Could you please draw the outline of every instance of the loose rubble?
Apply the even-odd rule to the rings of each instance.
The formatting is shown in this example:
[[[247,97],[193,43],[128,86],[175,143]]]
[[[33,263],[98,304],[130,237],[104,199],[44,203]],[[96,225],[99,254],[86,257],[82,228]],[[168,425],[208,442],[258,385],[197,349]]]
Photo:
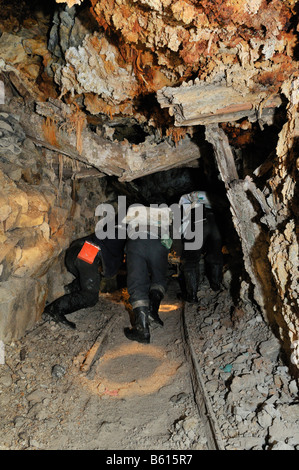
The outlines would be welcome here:
[[[289,373],[280,356],[280,344],[269,327],[251,303],[243,302],[242,307],[235,306],[228,290],[224,289],[220,292],[213,292],[204,281],[199,294],[199,307],[189,307],[186,316],[187,328],[195,348],[204,386],[218,426],[220,430],[223,447],[228,450],[299,450],[299,414],[298,383]]]

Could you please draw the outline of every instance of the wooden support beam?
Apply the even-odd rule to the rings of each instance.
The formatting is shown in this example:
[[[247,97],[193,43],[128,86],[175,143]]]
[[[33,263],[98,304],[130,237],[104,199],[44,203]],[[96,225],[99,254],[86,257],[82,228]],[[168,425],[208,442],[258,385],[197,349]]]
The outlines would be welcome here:
[[[205,133],[207,141],[212,144],[217,162],[221,177],[227,189],[232,188],[235,184],[241,182],[243,192],[249,191],[254,197],[260,206],[263,212],[266,216],[265,221],[271,229],[275,227],[275,221],[264,195],[256,186],[251,177],[246,176],[245,179],[240,181],[237,172],[232,151],[228,139],[223,130],[217,125],[212,125],[206,126],[206,131]]]
[[[184,126],[207,125],[214,123],[237,121],[242,118],[249,118],[252,122],[264,117],[268,118],[274,116],[275,108],[280,106],[282,102],[280,96],[272,96],[264,90],[258,89],[254,92],[249,91],[245,96],[235,89],[227,84],[186,83],[179,87],[165,87],[157,92],[157,98],[162,108],[169,108],[169,114],[174,117],[176,126]]]
[[[166,140],[157,143],[150,137],[146,138],[144,142],[134,146],[127,141],[120,142],[107,140],[87,128],[83,129],[81,134],[82,144],[82,153],[78,152],[76,145],[76,131],[68,132],[70,115],[69,107],[55,99],[46,103],[37,103],[37,113],[34,117],[34,126],[36,133],[32,136],[32,125],[28,127],[28,118],[22,119],[22,124],[25,128],[26,134],[35,144],[77,160],[98,170],[105,175],[117,176],[121,182],[127,182],[156,172],[163,171],[197,161],[201,156],[201,151],[198,145],[187,135],[176,144],[172,144]],[[52,132],[55,143],[48,141],[44,131],[46,118],[50,118],[53,127]]]
[[[130,169],[125,171],[119,181],[130,181],[147,175],[177,167],[198,160],[201,156],[201,151],[198,145],[187,136],[184,139],[180,140],[176,146],[171,145],[167,142],[163,142],[157,145],[140,145],[132,151],[127,151],[126,158],[131,164]]]
[[[217,125],[208,125],[205,132],[206,138],[208,142],[212,144],[219,169],[222,178],[226,186],[229,187],[230,183],[235,180],[239,179],[234,160],[234,157],[231,148],[229,144],[228,139],[223,130]]]
[[[228,139],[223,130],[217,125],[212,125],[206,126],[206,140],[211,143],[214,149],[216,159],[222,180],[225,184],[233,221],[237,233],[238,233],[242,247],[244,263],[245,268],[251,279],[254,289],[254,296],[257,303],[259,304],[264,315],[265,321],[269,321],[267,314],[267,307],[263,293],[263,281],[260,276],[260,266],[257,262],[259,255],[259,239],[261,235],[261,228],[257,218],[258,214],[248,193],[249,190],[256,194],[253,187],[255,184],[247,179],[243,180],[238,178],[232,151],[230,147]]]

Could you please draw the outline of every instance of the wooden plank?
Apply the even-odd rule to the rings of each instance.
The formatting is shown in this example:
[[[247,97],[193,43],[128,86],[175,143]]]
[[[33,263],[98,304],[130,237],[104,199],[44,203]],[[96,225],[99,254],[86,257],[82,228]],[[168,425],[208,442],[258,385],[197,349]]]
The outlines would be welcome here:
[[[157,145],[139,146],[138,153],[127,152],[126,157],[131,163],[131,169],[124,172],[121,178],[118,179],[121,181],[130,181],[154,173],[166,170],[180,166],[185,163],[189,163],[198,159],[201,158],[201,148],[187,136],[184,139],[180,140],[177,146],[173,146],[166,142]]]
[[[221,176],[224,182],[227,187],[233,181],[239,179],[234,160],[234,158],[228,139],[223,130],[217,125],[207,125],[205,133],[207,141],[211,143],[214,149],[215,155]]]
[[[109,335],[111,331],[119,319],[118,314],[113,314],[109,319],[101,332],[92,346],[87,353],[85,357],[80,366],[80,371],[85,372],[86,374],[90,373],[94,363],[98,360],[102,353],[104,347],[108,341]]]
[[[157,98],[162,108],[169,107],[169,114],[175,117],[175,126],[184,126],[205,125],[211,123],[215,123],[235,121],[247,117],[254,121],[258,119],[264,114],[270,114],[274,115],[275,108],[280,106],[282,102],[278,95],[272,96],[267,96],[267,91],[258,89],[254,92],[248,91],[248,94],[244,95],[232,87],[225,84],[213,83],[208,84],[204,83],[192,83],[190,84],[184,84],[179,87],[165,87],[157,92]]]
[[[266,322],[270,320],[267,315],[267,309],[263,292],[263,284],[257,266],[260,264],[256,262],[260,255],[258,247],[259,245],[258,241],[262,232],[257,216],[256,210],[248,194],[248,190],[257,198],[263,210],[267,213],[266,217],[269,217],[265,199],[261,198],[261,194],[256,191],[254,183],[252,181],[245,178],[245,180],[239,179],[237,173],[233,159],[233,155],[227,137],[222,129],[215,125],[206,126],[206,138],[213,146],[221,177],[225,184],[226,188],[234,225],[240,239],[243,254],[244,266],[251,279],[254,290],[254,298],[261,308]],[[267,275],[265,270],[264,275]]]

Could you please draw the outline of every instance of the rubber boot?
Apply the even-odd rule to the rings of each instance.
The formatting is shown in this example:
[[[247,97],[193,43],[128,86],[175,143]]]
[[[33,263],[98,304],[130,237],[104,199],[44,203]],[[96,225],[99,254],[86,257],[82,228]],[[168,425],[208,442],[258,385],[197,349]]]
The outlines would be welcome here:
[[[75,323],[68,321],[63,314],[59,314],[55,308],[52,304],[48,304],[50,305],[46,306],[42,315],[42,318],[47,321],[53,321],[57,323],[60,323],[69,329],[76,329],[76,327]]]
[[[163,296],[162,292],[156,289],[151,289],[149,295],[149,321],[151,325],[153,323],[158,325],[159,327],[163,327],[164,325],[163,321],[160,318],[158,314],[159,309],[161,301],[163,297]]]
[[[211,265],[207,265],[207,270],[206,268],[207,273],[208,281],[209,279],[210,286],[213,291],[218,291],[221,289],[222,271],[222,265],[220,264],[215,264]]]
[[[194,270],[190,271],[184,271],[184,276],[186,291],[186,298],[185,300],[189,303],[198,303],[197,293],[198,287],[198,274],[197,270]]]
[[[136,341],[142,343],[149,343],[150,341],[149,320],[148,318],[149,314],[148,307],[143,306],[138,308],[132,309],[135,317],[134,326],[131,328],[125,328],[124,331],[125,335],[129,340]]]

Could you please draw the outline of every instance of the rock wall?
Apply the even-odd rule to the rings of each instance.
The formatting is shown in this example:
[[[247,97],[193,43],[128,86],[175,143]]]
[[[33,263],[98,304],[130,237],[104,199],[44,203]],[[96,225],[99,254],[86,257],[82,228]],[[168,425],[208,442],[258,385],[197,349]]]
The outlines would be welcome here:
[[[281,131],[277,147],[277,157],[272,178],[268,181],[269,196],[276,211],[277,228],[271,232],[268,255],[277,296],[276,302],[273,308],[274,314],[287,355],[290,359],[291,366],[298,375],[299,365],[299,308],[298,304],[299,292],[299,275],[298,220],[299,205],[298,194],[298,172],[299,108],[299,97],[298,93],[299,79],[294,80],[290,79],[284,83],[283,92],[289,101],[288,110],[288,120]]]
[[[36,147],[26,136],[18,120],[18,116],[11,111],[16,106],[5,106],[0,113],[0,251],[0,340],[9,341],[20,337],[41,318],[45,303],[64,293],[63,283],[72,279],[72,275],[66,272],[63,261],[64,251],[72,240],[92,232],[95,226],[94,212],[97,205],[105,200],[105,179],[94,178],[72,179],[71,175],[78,171],[78,164],[53,152]]]

